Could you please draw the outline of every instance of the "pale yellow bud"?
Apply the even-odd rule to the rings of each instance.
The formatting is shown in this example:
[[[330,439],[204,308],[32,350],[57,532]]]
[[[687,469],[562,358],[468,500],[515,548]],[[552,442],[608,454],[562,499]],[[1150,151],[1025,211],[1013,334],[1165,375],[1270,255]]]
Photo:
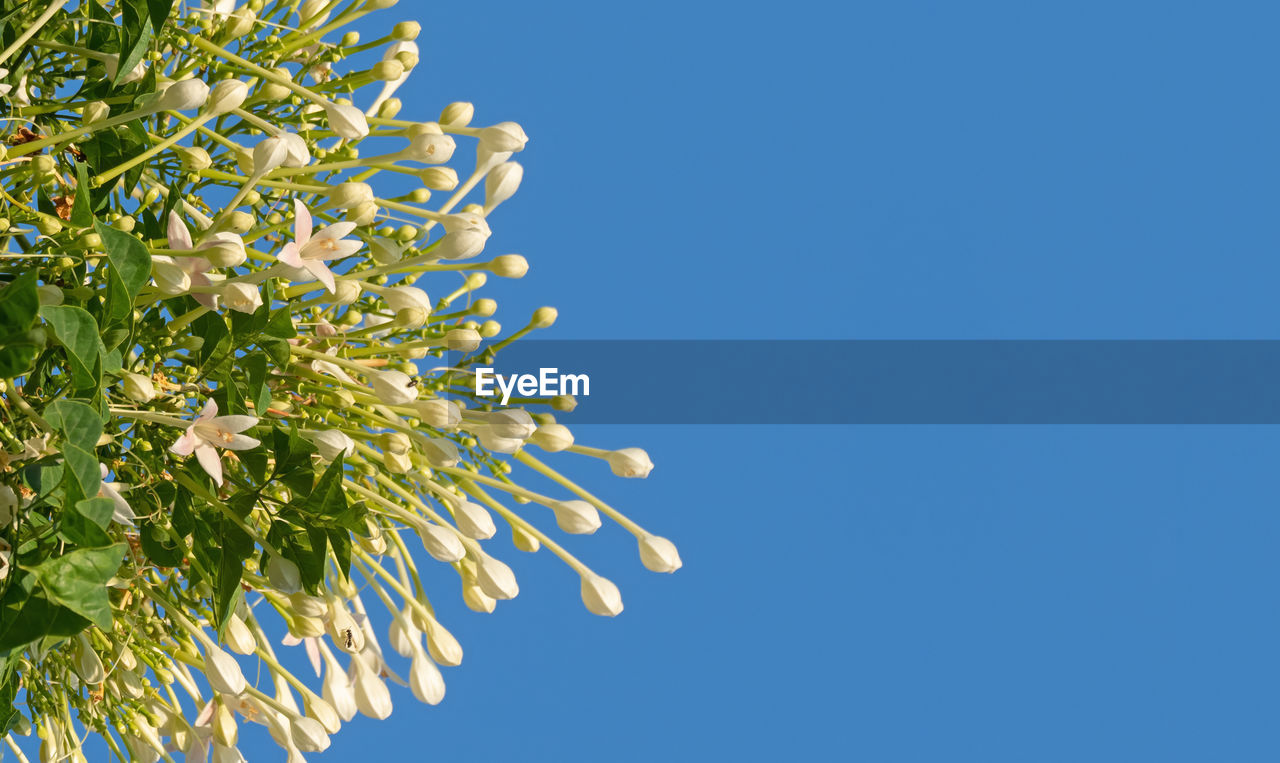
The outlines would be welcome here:
[[[465,127],[470,123],[474,115],[474,105],[468,102],[454,102],[447,105],[443,110],[438,120],[440,124],[453,127]]]

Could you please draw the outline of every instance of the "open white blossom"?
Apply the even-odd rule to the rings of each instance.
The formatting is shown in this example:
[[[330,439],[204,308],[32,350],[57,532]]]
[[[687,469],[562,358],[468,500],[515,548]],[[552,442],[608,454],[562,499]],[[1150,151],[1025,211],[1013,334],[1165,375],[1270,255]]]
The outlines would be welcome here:
[[[245,415],[217,416],[218,406],[214,400],[209,399],[198,417],[170,449],[174,453],[184,456],[195,454],[200,464],[220,487],[223,483],[223,470],[218,448],[233,450],[247,450],[258,446],[261,441],[240,433],[257,425],[258,418]]]

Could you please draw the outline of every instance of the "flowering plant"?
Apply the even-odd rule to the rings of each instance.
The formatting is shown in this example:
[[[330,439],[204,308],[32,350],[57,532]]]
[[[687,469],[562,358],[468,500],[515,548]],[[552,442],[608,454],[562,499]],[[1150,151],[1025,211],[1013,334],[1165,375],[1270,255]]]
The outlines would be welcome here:
[[[44,760],[83,759],[82,740],[95,732],[120,759],[237,759],[237,718],[263,724],[292,760],[327,747],[329,735],[357,713],[384,719],[391,711],[390,679],[432,705],[445,693],[439,666],[459,665],[462,649],[437,618],[407,539],[416,535],[430,558],[453,567],[467,606],[485,612],[519,592],[514,573],[483,544],[505,523],[518,550],[548,549],[577,573],[588,610],[613,616],[623,609],[619,591],[541,530],[551,520],[565,533],[592,534],[602,513],[635,535],[645,567],[667,573],[681,566],[676,549],[545,464],[529,447],[602,459],[620,477],[647,477],[652,465],[643,450],[581,447],[554,415],[576,405],[569,395],[502,408],[474,395],[466,368],[557,317],[542,307],[525,326],[504,335],[493,299],[474,297],[489,275],[519,279],[529,266],[514,253],[483,259],[491,213],[517,190],[524,170],[511,158],[529,139],[515,122],[472,127],[473,106],[452,102],[434,123],[400,119],[396,92],[418,63],[418,24],[405,20],[371,43],[342,28],[395,0],[220,0],[201,7],[167,0],[92,0],[44,5],[0,0],[0,109],[6,113],[0,178],[0,736],[24,760],[14,736],[37,731]],[[302,644],[321,682],[318,691],[281,665],[267,629],[287,630],[286,644]],[[385,644],[409,663],[403,679],[367,617],[367,599],[380,600],[392,617]],[[563,493],[545,496],[514,482],[514,464],[548,477]],[[253,656],[270,678],[261,686],[247,682],[236,654]],[[374,189],[390,176],[414,187],[391,199]],[[425,292],[439,279],[462,278],[461,285],[434,301]],[[461,175],[448,165],[462,143],[475,145]]]

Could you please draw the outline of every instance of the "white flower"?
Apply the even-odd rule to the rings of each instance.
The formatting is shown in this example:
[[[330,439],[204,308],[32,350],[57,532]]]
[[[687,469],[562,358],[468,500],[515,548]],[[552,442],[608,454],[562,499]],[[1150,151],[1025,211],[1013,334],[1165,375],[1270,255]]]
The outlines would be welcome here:
[[[481,589],[486,595],[498,600],[512,599],[518,594],[519,588],[513,572],[506,564],[484,553],[480,553],[477,565],[477,582]]]
[[[330,3],[326,0],[304,0],[297,8],[300,30],[309,30],[321,25],[329,18],[329,12],[321,13]]]
[[[330,293],[336,293],[334,275],[324,261],[350,256],[360,249],[362,242],[344,238],[357,227],[354,222],[340,222],[326,227],[313,235],[313,219],[307,207],[300,200],[294,199],[295,219],[294,224],[295,240],[286,244],[278,258],[281,263],[291,267],[305,269],[324,285]]]
[[[368,136],[369,130],[367,119],[363,113],[351,105],[332,102],[328,102],[323,105],[330,128],[334,133],[343,138],[353,140],[361,139]]]
[[[290,159],[290,145],[280,136],[270,136],[258,142],[253,149],[252,157],[253,175],[261,176],[281,166]]]
[[[613,473],[618,476],[630,478],[644,478],[648,476],[654,466],[646,452],[642,449],[633,447],[620,449],[609,453],[606,459]]]
[[[184,256],[176,259],[156,254],[152,259],[154,280],[161,291],[170,295],[186,294],[194,286],[208,286],[212,283],[206,274],[212,267],[210,262],[202,257]],[[182,251],[192,251],[194,247],[189,230],[176,211],[171,210],[168,220],[167,237],[169,248]],[[211,293],[197,292],[192,295],[200,305],[213,309],[217,308],[217,296]]]
[[[330,746],[330,739],[324,728],[317,720],[304,716],[300,716],[290,719],[291,734],[292,740],[299,750],[306,752],[322,752]]]
[[[154,110],[159,111],[183,111],[197,109],[204,105],[210,96],[210,87],[202,80],[193,78],[172,83],[162,91],[154,102]]]
[[[615,616],[623,610],[623,606],[620,593],[615,584],[605,578],[593,573],[587,573],[581,577],[581,597],[588,610],[594,614],[605,616]]]
[[[461,560],[466,554],[465,548],[461,541],[453,531],[434,523],[424,522],[418,525],[419,533],[425,549],[436,560],[447,563],[451,563]]]
[[[146,58],[141,59],[130,72],[123,76],[117,84],[122,85],[136,81],[142,78],[146,72]],[[119,56],[115,54],[106,54],[107,58],[103,59],[104,66],[109,80],[114,80],[118,71],[119,61]]]
[[[303,167],[310,163],[311,159],[309,148],[305,140],[296,134],[281,130],[276,136],[284,144],[286,151],[286,156],[282,166],[294,168]]]
[[[256,639],[248,627],[240,617],[233,612],[227,616],[226,641],[231,650],[239,654],[246,655],[253,654],[257,647]]]
[[[205,647],[205,673],[213,690],[219,694],[238,696],[244,692],[246,687],[246,680],[236,659],[211,642],[206,642]]]
[[[207,10],[216,17],[225,17],[235,10],[237,0],[211,0],[207,5]],[[203,9],[207,3],[201,3]]]
[[[451,430],[456,430],[461,421],[461,415],[457,406],[448,400],[436,398],[414,402],[412,406],[425,425],[438,429]],[[453,452],[456,456],[456,446]]]
[[[374,201],[374,193],[372,188],[369,184],[361,182],[343,182],[331,189],[329,194],[327,207],[331,207],[343,210],[349,209],[366,202]]]
[[[403,657],[409,658],[413,656],[416,650],[420,648],[420,633],[406,616],[393,614],[388,630],[388,639],[395,651]]]
[[[349,457],[354,453],[355,443],[349,436],[339,430],[324,430],[320,431],[308,430],[302,430],[299,435],[316,445],[320,457],[323,461],[330,462],[341,454]]]
[[[456,639],[450,632],[434,620],[427,618],[424,624],[426,627],[424,631],[430,656],[438,663],[447,666],[456,666],[461,664],[463,656],[462,648]]]
[[[470,501],[460,500],[453,507],[454,518],[460,532],[467,537],[479,540],[491,538],[496,532],[496,527],[491,516],[485,508]]]
[[[97,653],[92,647],[87,637],[82,633],[77,636],[77,646],[75,652],[75,670],[79,677],[87,684],[97,685],[102,683],[106,678],[105,669],[101,659]]]
[[[450,468],[456,466],[462,459],[455,443],[445,438],[430,438],[422,443],[422,453],[433,466]]]
[[[287,595],[297,593],[302,590],[301,574],[295,562],[273,554],[269,558],[267,564],[267,575],[270,583],[274,589]]]
[[[453,138],[449,135],[426,132],[412,137],[409,146],[402,150],[399,155],[403,159],[420,162],[426,164],[443,164],[451,159],[456,148],[456,144]]]
[[[524,445],[524,441],[516,438],[507,438],[501,437],[494,433],[492,429],[486,426],[477,427],[475,432],[482,446],[486,449],[496,453],[512,454],[520,450]]]
[[[677,548],[671,541],[663,537],[646,534],[638,538],[639,551],[642,562],[646,568],[652,571],[670,573],[680,568],[682,564]]]
[[[260,293],[256,286],[239,282],[231,282],[224,287],[221,296],[226,306],[230,309],[249,314],[256,312],[263,304]]]
[[[239,235],[228,231],[221,231],[212,234],[196,248],[205,253],[205,257],[214,267],[232,268],[237,267],[245,262],[247,258],[247,252],[243,241]]]
[[[322,652],[326,666],[325,675],[322,687],[322,698],[331,705],[343,721],[350,721],[358,711],[355,700],[354,687],[346,671],[342,669],[326,645],[321,645]]]
[[[505,162],[490,171],[486,178],[485,189],[485,205],[486,211],[491,211],[506,200],[512,197],[517,190],[523,178],[523,167],[517,162]]]
[[[570,430],[563,425],[553,423],[538,427],[532,435],[528,438],[531,443],[549,452],[561,452],[574,444],[574,438]]]
[[[522,409],[504,409],[490,413],[485,419],[485,424],[496,437],[523,440],[527,439],[535,432],[537,427],[530,414]]]
[[[137,403],[147,403],[154,399],[156,395],[154,384],[150,378],[137,373],[125,372],[123,376],[123,386],[126,396]]]
[[[411,691],[418,700],[429,705],[437,705],[443,700],[445,693],[445,683],[439,670],[427,655],[419,647],[414,655],[412,660],[409,679]]]
[[[200,415],[170,449],[173,453],[184,456],[194,453],[201,465],[219,487],[223,484],[223,472],[221,460],[216,448],[232,450],[247,450],[258,446],[261,441],[240,433],[258,424],[258,418],[245,415],[217,416],[218,410],[216,402],[210,398],[206,403]]]
[[[479,137],[480,143],[489,150],[495,152],[518,152],[523,150],[528,140],[527,136],[519,124],[512,122],[503,122],[480,130]]]
[[[210,92],[207,104],[207,113],[214,115],[224,114],[240,107],[248,96],[248,85],[243,81],[236,79],[227,79],[217,83]]]
[[[353,658],[350,675],[354,688],[355,702],[360,713],[378,720],[386,719],[391,713],[393,708],[389,691],[384,682],[359,658]]]
[[[330,636],[339,649],[352,654],[358,654],[363,651],[365,644],[365,634],[340,599],[332,596],[329,603],[329,615],[326,627]]]
[[[120,493],[129,489],[128,485],[106,481],[109,470],[106,465],[100,463],[100,470],[102,479],[99,496],[109,498],[113,504],[113,521],[119,524],[133,527],[136,516]]]
[[[476,256],[483,251],[484,246],[491,234],[491,230],[484,218],[478,215],[467,213],[446,215],[442,222],[447,234],[438,242],[432,254],[444,259],[464,259]]]
[[[602,523],[598,513],[594,506],[584,500],[569,500],[556,502],[551,507],[555,514],[557,525],[567,533],[578,534],[591,534],[601,527]]]
[[[13,522],[20,504],[17,496],[14,490],[6,485],[0,483],[0,529],[3,529]]]
[[[405,405],[417,399],[417,389],[414,380],[405,373],[393,370],[391,371],[370,371],[372,388],[375,394],[383,404],[392,406]]]
[[[397,312],[404,309],[419,309],[430,312],[432,305],[429,297],[426,292],[419,288],[411,286],[397,286],[377,289],[379,294],[391,310]]]

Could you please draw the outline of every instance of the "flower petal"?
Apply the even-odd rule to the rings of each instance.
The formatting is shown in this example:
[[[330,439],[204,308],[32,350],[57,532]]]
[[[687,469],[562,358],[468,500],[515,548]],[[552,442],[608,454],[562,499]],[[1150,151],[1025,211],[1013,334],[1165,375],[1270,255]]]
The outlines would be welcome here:
[[[320,260],[304,260],[303,263],[305,268],[319,281],[325,286],[330,293],[336,293],[336,285],[334,277],[331,270]]]
[[[339,239],[344,238],[353,232],[357,226],[355,222],[343,221],[328,226],[314,235],[314,239]]]
[[[171,210],[168,219],[167,236],[170,249],[181,250],[189,250],[193,248],[192,241],[189,230],[176,211]]]
[[[228,450],[247,450],[258,446],[262,443],[258,439],[240,434],[231,434],[228,439],[225,438],[216,444]]]
[[[220,456],[214,447],[202,442],[194,451],[199,463],[220,488],[223,483],[223,471]]]
[[[169,450],[174,453],[181,456],[189,456],[199,443],[199,439],[195,433],[194,426],[188,428],[184,434],[171,446]]]
[[[313,222],[311,214],[303,202],[295,198],[294,200],[295,212],[295,222],[294,227],[295,235],[295,239],[299,248],[303,245],[310,239],[313,228]]]
[[[203,408],[197,420],[198,421],[207,421],[218,415],[218,409],[215,399],[209,398]]]
[[[277,258],[278,262],[292,267],[299,268],[303,267],[300,252],[300,248],[296,242],[289,242],[285,244]]]
[[[232,433],[237,433],[242,432],[258,424],[259,418],[246,415],[229,415],[215,418],[209,422],[219,430]]]

